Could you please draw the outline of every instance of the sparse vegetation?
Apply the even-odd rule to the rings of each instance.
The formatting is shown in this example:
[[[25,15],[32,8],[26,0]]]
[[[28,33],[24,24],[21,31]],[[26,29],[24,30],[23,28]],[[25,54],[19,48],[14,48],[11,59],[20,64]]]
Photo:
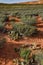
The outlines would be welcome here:
[[[4,38],[3,37],[0,41],[0,49],[2,49],[3,48],[5,43],[6,43],[6,39]]]
[[[8,32],[11,38],[17,40],[15,39],[19,39],[20,37],[20,39],[24,37],[25,36],[31,36],[33,34],[34,36],[34,34],[37,30],[38,29],[34,26],[29,25],[22,23],[14,23],[14,26],[12,30]]]
[[[12,5],[14,4],[10,5],[12,4],[8,5],[10,4],[6,5],[4,4],[0,4],[0,32],[2,35],[3,38],[3,35],[7,35],[5,36],[9,42],[9,39],[10,37],[11,39],[10,40],[12,41],[16,40],[17,43],[18,41],[17,40],[25,38],[24,37],[28,38],[26,37],[31,37],[31,35],[34,40],[33,36],[36,35],[37,31],[36,22],[37,24],[36,18],[37,17],[33,15],[37,15],[37,12],[43,19],[43,4],[39,5],[30,5],[26,4],[28,5],[22,4],[21,5],[19,4]],[[24,47],[16,48],[14,48],[15,54],[15,56],[17,51],[17,54],[20,56],[18,57],[13,59],[13,63],[16,63],[13,65],[43,65],[43,52],[41,50],[41,46],[39,47],[33,47],[35,46],[31,47],[27,47],[27,49],[24,45]],[[2,49],[3,51],[3,48],[6,42],[6,39],[4,38],[1,39],[0,37],[0,51]],[[17,22],[18,21],[12,18],[11,19],[10,21],[9,19],[9,14],[11,17],[15,17],[21,20]],[[6,55],[4,55],[3,54],[3,58],[4,56],[7,58],[6,56],[7,56],[10,55],[10,54],[4,53],[6,54]],[[7,50],[8,52],[9,53],[10,53],[9,50],[10,48],[8,48],[10,46],[6,47],[9,49]],[[37,52],[34,53],[32,54],[31,55],[32,51],[32,50]],[[6,29],[5,27],[8,23],[8,28]],[[10,29],[8,29],[10,26],[11,24],[12,28]],[[37,39],[40,37],[40,38],[42,42],[42,37],[41,39],[40,35]],[[13,45],[13,44],[11,45],[11,50]],[[11,56],[11,59],[10,60],[13,58]],[[8,39],[7,36],[9,37]],[[12,53],[11,52],[11,54],[12,56]],[[5,58],[4,60],[6,61]],[[26,41],[28,41],[27,39]],[[6,63],[5,65],[7,65]],[[5,34],[6,33],[8,34]],[[30,40],[31,42],[31,39]],[[39,52],[41,53],[38,53]],[[14,55],[14,52],[13,54]],[[9,58],[8,59],[9,61]],[[11,51],[12,52],[12,50]]]
[[[14,63],[18,64],[19,65],[19,64],[22,65],[35,65],[33,64],[38,65],[42,65],[42,61],[43,57],[41,49],[37,52],[33,53],[33,51],[36,51],[31,49],[30,48],[25,46],[24,44],[23,46],[22,46],[19,48],[15,48],[14,51],[16,51],[17,54],[17,51],[20,57],[20,59],[18,58],[14,59],[13,62]],[[16,62],[14,61],[19,60]],[[28,46],[29,46],[29,45],[28,44]],[[31,48],[31,45],[30,46]]]

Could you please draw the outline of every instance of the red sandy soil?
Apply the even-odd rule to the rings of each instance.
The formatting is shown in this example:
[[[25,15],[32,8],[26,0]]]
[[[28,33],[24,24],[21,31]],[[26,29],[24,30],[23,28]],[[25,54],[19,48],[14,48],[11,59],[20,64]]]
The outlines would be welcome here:
[[[6,25],[5,28],[10,30],[11,28],[12,30],[12,25],[10,23],[11,20],[15,20],[13,21],[16,22],[14,21],[19,22],[21,21],[21,19],[17,17],[9,16],[9,20]]]
[[[10,30],[11,28],[12,30],[12,25],[8,25],[8,23],[5,27],[5,28]]]
[[[25,44],[26,43],[31,44],[32,43],[41,44],[42,47],[43,45],[43,23],[41,22],[43,22],[41,18],[40,16],[37,20],[37,22],[38,22],[41,24],[37,24],[37,25],[39,32],[35,37],[30,37],[22,39],[23,40],[15,41],[10,39],[9,36],[5,35],[0,35],[6,38],[7,42],[7,44],[6,42],[3,49],[0,49],[0,65],[14,65],[12,61],[14,58],[18,57],[18,54],[14,53],[14,48],[15,46],[19,46],[21,44]]]

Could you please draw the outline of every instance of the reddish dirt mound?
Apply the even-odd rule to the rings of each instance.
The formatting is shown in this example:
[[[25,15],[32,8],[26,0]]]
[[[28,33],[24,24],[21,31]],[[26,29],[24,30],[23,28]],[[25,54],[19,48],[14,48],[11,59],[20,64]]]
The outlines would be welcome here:
[[[14,22],[17,21],[15,22],[20,22],[22,20],[20,18],[12,16],[9,16],[9,20],[14,20]]]
[[[12,29],[12,25],[8,25],[8,23],[5,27],[6,29],[11,30]]]

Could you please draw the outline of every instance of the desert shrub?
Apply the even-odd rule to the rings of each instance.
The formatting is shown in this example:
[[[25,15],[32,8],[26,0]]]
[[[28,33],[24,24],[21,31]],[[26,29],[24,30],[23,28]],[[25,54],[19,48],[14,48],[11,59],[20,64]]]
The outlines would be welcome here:
[[[13,31],[9,31],[8,34],[13,40],[18,40],[23,37],[19,35],[21,34],[16,30],[11,30]]]
[[[37,31],[34,31],[38,28],[37,27],[29,25],[22,23],[23,24],[19,23],[16,23],[14,26],[14,30],[16,30],[21,34],[25,35],[26,37],[26,33],[28,37],[29,36],[35,32]]]
[[[37,22],[36,23],[36,19],[37,18],[33,17],[29,19],[27,23],[30,25],[35,25]]]
[[[18,53],[20,57],[20,59],[18,59],[18,63],[21,65],[27,65],[29,61],[29,58],[31,51],[30,49],[25,47],[25,48],[22,46],[18,48],[14,48],[14,51],[18,52]]]
[[[0,49],[3,48],[5,43],[6,43],[6,39],[4,38],[3,37],[0,41]]]
[[[12,39],[16,40],[20,38],[22,38],[20,27],[20,25],[16,24],[14,24],[13,27],[14,28],[10,31],[8,33]]]
[[[42,52],[38,52],[33,54],[33,53],[31,52],[35,50],[30,50],[29,47],[24,47],[24,45],[19,48],[15,48],[14,51],[18,52],[20,57],[19,56],[20,60],[17,58],[18,59],[18,63],[20,63],[20,65],[43,65],[43,53]],[[22,60],[21,61],[21,59],[22,59]]]
[[[29,49],[30,48],[22,48],[20,49],[20,53],[19,53],[21,58],[22,58],[26,60],[30,59],[29,58],[29,56],[31,52]]]
[[[25,36],[28,36],[35,35],[33,34],[37,32],[37,28],[34,26],[27,25],[27,28],[24,33]]]
[[[25,24],[32,25],[36,25],[37,21],[36,23],[36,18],[34,17],[30,18],[32,17],[27,17],[29,18],[24,18],[23,21]]]
[[[5,29],[4,25],[0,25],[0,32],[3,33],[7,33],[8,31],[9,30]]]
[[[36,58],[35,59],[42,65],[43,65],[43,52],[41,50],[41,52],[36,54]]]
[[[16,17],[21,18],[21,13],[20,12],[16,12],[15,15]]]
[[[8,22],[9,20],[8,16],[6,15],[3,17],[3,21],[1,22]]]
[[[0,22],[0,31],[3,31],[4,29],[4,27],[5,23]]]
[[[9,34],[12,39],[15,40],[19,39],[18,32],[12,31],[10,31]]]
[[[24,37],[25,36],[30,36],[35,33],[37,29],[35,28],[37,27],[29,25],[22,23],[14,23],[13,28],[11,31],[10,30],[8,34],[11,36],[12,39],[19,39],[20,37],[20,39]]]
[[[4,27],[0,26],[0,32],[3,32],[3,28]]]

